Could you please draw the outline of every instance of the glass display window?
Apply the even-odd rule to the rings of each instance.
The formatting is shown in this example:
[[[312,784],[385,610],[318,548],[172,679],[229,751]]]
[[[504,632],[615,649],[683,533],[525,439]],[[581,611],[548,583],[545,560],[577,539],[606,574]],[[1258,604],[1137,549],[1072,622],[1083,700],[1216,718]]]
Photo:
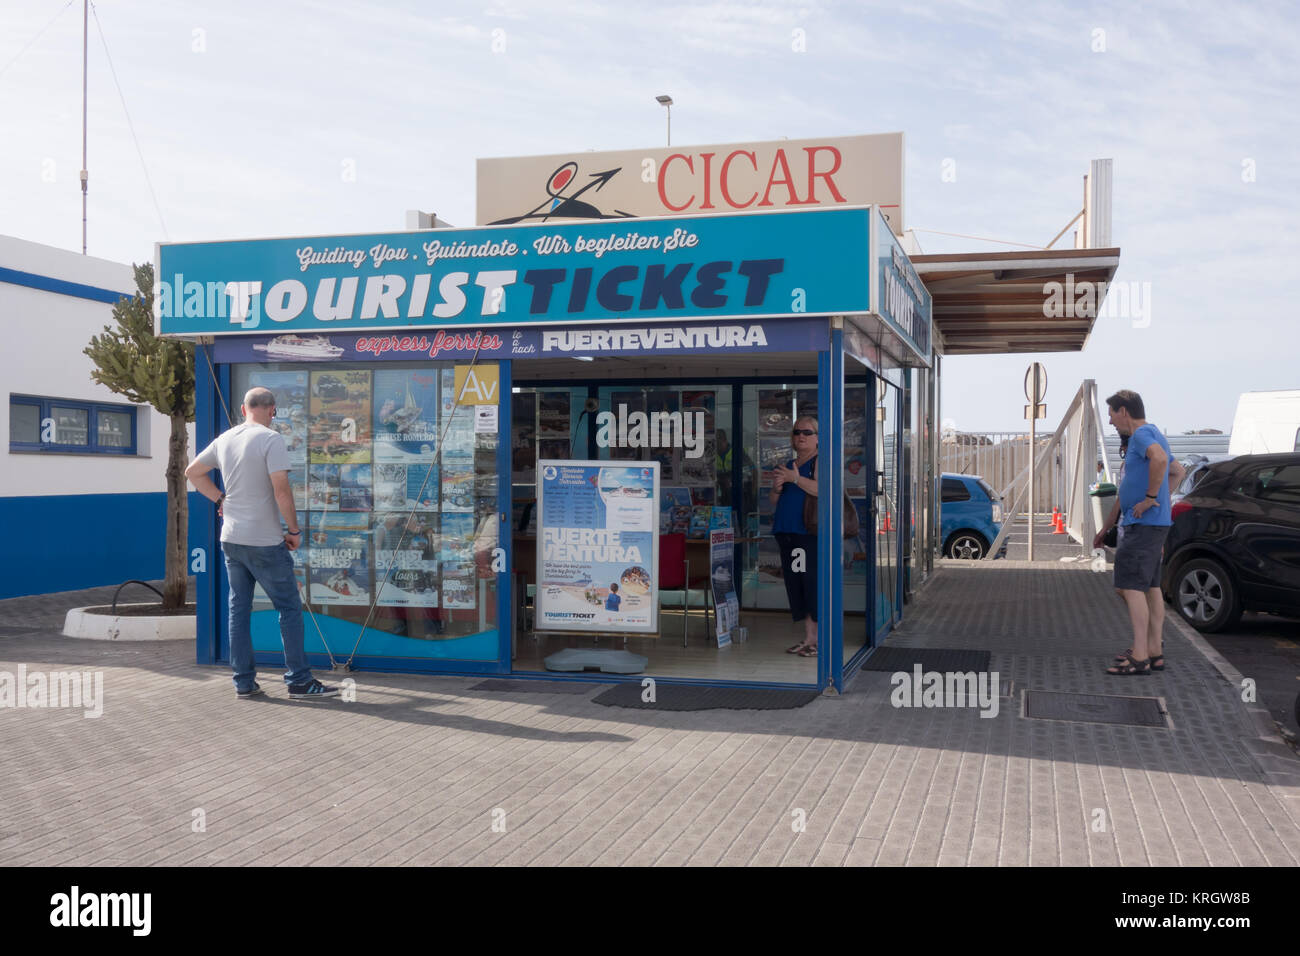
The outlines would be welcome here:
[[[232,393],[238,397],[254,386],[268,387],[277,397],[272,426],[284,436],[292,465],[289,476],[305,539],[293,557],[302,597],[312,612],[324,633],[339,634],[346,655],[365,621],[367,634],[357,652],[397,656],[435,656],[471,660],[496,659],[496,574],[492,569],[492,552],[497,546],[498,481],[496,460],[498,435],[475,432],[474,407],[456,404],[454,363],[384,364],[383,368],[331,364],[328,368],[287,364],[232,366]],[[278,649],[278,630],[254,626],[254,641],[259,650]],[[269,601],[258,588],[254,611],[269,609]],[[309,648],[315,629],[308,623]],[[445,645],[433,651],[429,641]]]

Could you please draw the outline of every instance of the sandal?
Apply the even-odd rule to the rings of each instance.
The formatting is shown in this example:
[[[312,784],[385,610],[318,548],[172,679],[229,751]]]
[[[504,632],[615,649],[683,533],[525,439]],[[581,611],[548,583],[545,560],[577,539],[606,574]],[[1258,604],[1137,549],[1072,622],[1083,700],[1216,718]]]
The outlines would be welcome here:
[[[805,645],[803,648],[796,652],[798,657],[799,656],[804,658],[816,656],[818,649],[816,645]]]
[[[806,645],[805,643],[801,642],[786,649],[785,653],[790,654],[798,654]]]
[[[1147,675],[1150,671],[1150,663],[1149,659],[1138,660],[1126,654],[1127,663],[1107,668],[1106,673],[1113,676]]]
[[[1150,658],[1150,668],[1154,671],[1163,671],[1165,668],[1165,658],[1163,654],[1155,655]],[[1130,659],[1132,648],[1130,648],[1125,651],[1116,655],[1114,659],[1116,663],[1123,663]]]

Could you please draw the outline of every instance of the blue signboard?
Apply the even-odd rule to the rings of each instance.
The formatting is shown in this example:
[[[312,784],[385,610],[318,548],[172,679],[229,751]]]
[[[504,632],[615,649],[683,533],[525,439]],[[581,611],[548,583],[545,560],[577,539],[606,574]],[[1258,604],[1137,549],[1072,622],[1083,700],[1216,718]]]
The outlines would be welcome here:
[[[157,331],[171,335],[250,334],[281,336],[289,333],[307,340],[325,333],[447,327],[775,316],[864,313],[870,309],[869,235],[879,214],[872,206],[768,213],[439,230],[369,235],[166,244],[157,246],[155,305]]]
[[[774,352],[817,352],[829,347],[829,325],[824,317],[660,323],[654,325],[592,324],[579,326],[506,328],[496,327],[392,332],[373,335],[353,333],[331,335],[223,336],[212,345],[212,360],[221,363],[256,362],[307,362],[408,361],[414,359],[462,360],[476,357],[484,361],[570,357],[610,357],[679,356],[723,353]]]
[[[884,217],[872,210],[872,259],[874,263],[870,311],[875,313],[912,349],[923,364],[928,365],[930,358],[932,313],[931,296]]]

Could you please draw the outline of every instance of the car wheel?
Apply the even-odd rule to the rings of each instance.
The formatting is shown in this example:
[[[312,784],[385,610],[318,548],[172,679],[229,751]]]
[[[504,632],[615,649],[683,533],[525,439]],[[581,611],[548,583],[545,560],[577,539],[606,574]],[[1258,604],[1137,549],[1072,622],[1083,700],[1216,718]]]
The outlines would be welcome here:
[[[944,552],[947,557],[960,559],[979,560],[983,558],[987,552],[989,545],[988,541],[979,533],[971,531],[957,531],[950,536],[945,544]]]
[[[1182,565],[1175,573],[1173,591],[1174,605],[1182,617],[1199,631],[1212,633],[1231,627],[1239,621],[1242,613],[1234,581],[1224,566],[1211,558],[1196,558]]]

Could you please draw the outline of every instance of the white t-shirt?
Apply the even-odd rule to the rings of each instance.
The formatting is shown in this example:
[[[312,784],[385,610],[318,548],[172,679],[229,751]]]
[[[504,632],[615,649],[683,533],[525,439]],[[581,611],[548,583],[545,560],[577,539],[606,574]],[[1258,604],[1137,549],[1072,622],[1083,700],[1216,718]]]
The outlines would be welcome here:
[[[274,546],[284,542],[281,518],[270,476],[277,471],[286,472],[292,468],[283,435],[269,428],[248,421],[224,432],[199,454],[196,460],[222,472],[226,496],[222,506],[223,522],[220,540],[248,546]]]

